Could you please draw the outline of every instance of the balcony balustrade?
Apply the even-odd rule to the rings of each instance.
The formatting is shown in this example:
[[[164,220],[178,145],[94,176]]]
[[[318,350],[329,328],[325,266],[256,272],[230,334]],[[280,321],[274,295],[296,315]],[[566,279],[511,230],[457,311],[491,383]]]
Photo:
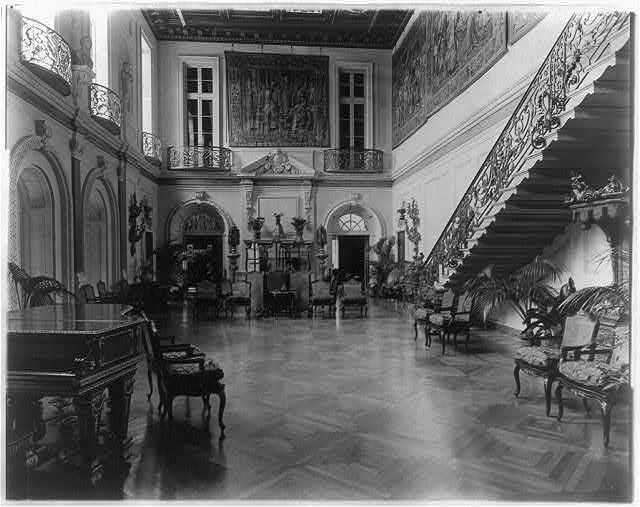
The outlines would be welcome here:
[[[227,172],[231,170],[232,164],[232,150],[222,147],[212,147],[186,146],[176,147],[170,146],[167,151],[167,166],[169,170],[189,170]]]
[[[142,150],[145,157],[149,162],[159,165],[162,159],[162,145],[161,141],[159,137],[151,133],[147,132],[142,132]]]
[[[344,172],[367,173],[381,173],[383,170],[383,152],[375,149],[358,150],[338,149],[328,149],[324,151],[324,170],[327,172]]]
[[[121,102],[117,93],[106,87],[92,82],[89,87],[89,104],[90,114],[93,119],[113,134],[116,135],[120,133],[121,119]]]
[[[22,63],[61,94],[67,97],[71,92],[72,73],[71,68],[71,51],[70,47],[63,37],[54,30],[39,22],[30,18],[22,17],[21,30],[21,47],[20,58]]]

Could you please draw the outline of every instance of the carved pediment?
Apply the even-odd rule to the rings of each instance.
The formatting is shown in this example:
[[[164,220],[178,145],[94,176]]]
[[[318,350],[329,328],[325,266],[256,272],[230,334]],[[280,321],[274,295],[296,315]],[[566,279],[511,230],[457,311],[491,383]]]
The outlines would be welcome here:
[[[242,175],[289,177],[305,177],[313,176],[315,172],[313,168],[298,160],[279,149],[276,150],[250,164],[242,169]]]

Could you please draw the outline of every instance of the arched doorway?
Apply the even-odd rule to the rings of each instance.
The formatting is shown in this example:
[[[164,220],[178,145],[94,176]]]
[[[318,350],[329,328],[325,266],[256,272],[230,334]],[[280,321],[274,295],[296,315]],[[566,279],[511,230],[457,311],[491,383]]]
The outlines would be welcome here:
[[[372,210],[352,201],[347,201],[336,206],[329,212],[325,221],[325,226],[328,234],[329,248],[329,262],[332,267],[340,270],[343,276],[348,278],[355,277],[367,281],[368,277],[369,257],[370,246],[383,236],[383,224],[377,214]]]
[[[207,202],[192,202],[182,205],[171,214],[168,219],[167,238],[169,242],[181,243],[187,251],[187,282],[196,282],[204,278],[210,278],[214,280],[221,280],[225,273],[225,239],[228,227],[225,219],[215,206]]]
[[[16,220],[17,258],[19,263],[30,275],[47,275],[55,278],[57,274],[56,263],[55,233],[56,229],[54,210],[54,202],[52,189],[48,180],[41,168],[37,166],[31,166],[26,168],[21,172],[17,182],[18,215]]]
[[[95,183],[85,203],[84,216],[84,273],[88,282],[94,285],[101,280],[107,282],[111,279],[109,265],[109,257],[113,255],[109,237],[107,200],[103,189]]]

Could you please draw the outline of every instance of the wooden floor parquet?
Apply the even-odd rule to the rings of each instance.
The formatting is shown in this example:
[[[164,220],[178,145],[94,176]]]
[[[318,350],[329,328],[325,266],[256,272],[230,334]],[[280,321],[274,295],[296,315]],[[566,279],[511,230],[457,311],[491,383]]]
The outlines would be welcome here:
[[[56,469],[40,472],[31,485],[32,498],[76,498],[164,500],[216,499],[239,500],[506,500],[511,501],[630,500],[631,476],[629,457],[631,415],[627,406],[614,406],[610,448],[602,447],[602,426],[595,406],[592,418],[586,418],[579,400],[568,399],[563,422],[545,416],[541,379],[522,375],[522,395],[515,399],[512,354],[519,341],[505,332],[473,330],[469,353],[448,347],[444,357],[436,339],[430,351],[413,341],[413,328],[404,315],[392,308],[372,304],[369,318],[270,319],[246,321],[242,318],[193,322],[187,309],[173,309],[161,328],[178,336],[178,340],[196,344],[224,367],[228,399],[225,417],[227,438],[221,443],[215,417],[208,425],[203,421],[201,400],[180,398],[174,404],[175,428],[169,438],[156,413],[157,392],[151,405],[147,402],[146,365],[141,364],[133,397],[130,430],[134,439],[132,467],[120,480],[107,480],[95,491],[79,491]]]

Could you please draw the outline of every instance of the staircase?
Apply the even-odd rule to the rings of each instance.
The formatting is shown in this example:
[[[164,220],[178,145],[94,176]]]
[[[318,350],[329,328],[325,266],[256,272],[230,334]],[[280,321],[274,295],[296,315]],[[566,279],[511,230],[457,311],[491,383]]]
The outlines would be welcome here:
[[[571,192],[570,175],[572,170],[580,171],[587,181],[602,182],[613,172],[629,183],[631,157],[630,56],[630,15],[628,13],[576,14],[569,21],[455,210],[425,262],[427,282],[456,287],[492,263],[494,276],[503,276],[529,261],[563,231],[572,217],[563,199]]]

